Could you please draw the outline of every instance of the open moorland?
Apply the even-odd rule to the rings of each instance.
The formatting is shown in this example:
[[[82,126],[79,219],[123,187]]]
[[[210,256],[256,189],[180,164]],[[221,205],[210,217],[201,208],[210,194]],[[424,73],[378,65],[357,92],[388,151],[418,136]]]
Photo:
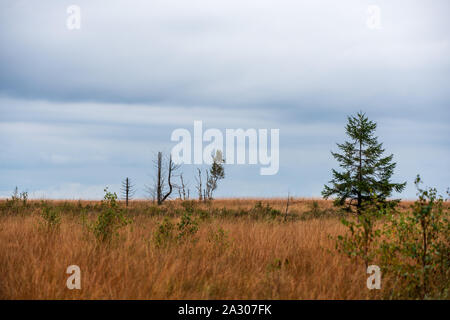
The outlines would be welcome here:
[[[336,251],[336,237],[347,232],[340,219],[345,214],[334,208],[331,201],[310,199],[290,199],[288,206],[286,199],[219,199],[207,202],[171,200],[158,207],[150,201],[132,200],[127,209],[122,202],[113,202],[112,207],[122,212],[123,223],[110,230],[101,229],[98,221],[102,211],[111,210],[111,203],[96,201],[0,201],[0,272],[1,276],[0,299],[376,299],[389,298],[392,281],[384,276],[381,290],[368,290],[366,283],[368,276],[363,262],[349,257]],[[81,271],[81,290],[69,290],[65,284],[69,275],[65,272],[70,265],[78,265]],[[399,210],[408,210],[411,202],[400,202]],[[111,236],[102,238],[108,231]]]

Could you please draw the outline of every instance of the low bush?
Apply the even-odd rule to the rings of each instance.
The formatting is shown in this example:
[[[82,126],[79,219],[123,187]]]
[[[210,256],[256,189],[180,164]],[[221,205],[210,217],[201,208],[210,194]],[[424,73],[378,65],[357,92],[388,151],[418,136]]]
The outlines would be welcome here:
[[[166,217],[165,217],[163,221],[159,224],[156,230],[153,235],[153,239],[155,244],[157,247],[161,247],[166,245],[171,242],[175,239],[174,232],[175,227],[173,223]]]
[[[257,218],[267,218],[274,219],[277,217],[281,216],[281,211],[278,210],[271,207],[268,203],[264,206],[261,201],[258,201],[255,205],[251,210],[250,214]]]
[[[59,210],[51,207],[47,205],[44,205],[41,212],[41,217],[43,218],[44,222],[44,226],[46,230],[51,232],[54,231],[59,230],[59,229],[61,222],[61,214]]]
[[[120,208],[117,199],[117,194],[109,192],[106,187],[105,192],[104,200],[102,202],[102,211],[99,215],[96,222],[91,226],[91,228],[96,238],[102,242],[106,242],[110,241],[113,237],[117,235],[119,229],[131,223],[131,220],[127,219],[124,214],[124,210]]]

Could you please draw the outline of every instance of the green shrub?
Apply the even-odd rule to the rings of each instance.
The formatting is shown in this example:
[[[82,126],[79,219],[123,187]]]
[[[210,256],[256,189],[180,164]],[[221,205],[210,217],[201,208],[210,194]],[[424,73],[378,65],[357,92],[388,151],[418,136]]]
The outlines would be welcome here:
[[[186,212],[190,213],[194,213],[195,207],[195,201],[191,200],[186,200],[182,202],[181,205],[184,209]]]
[[[412,206],[411,211],[399,212],[391,207],[382,206],[375,200],[366,202],[359,215],[352,219],[341,220],[348,229],[347,234],[338,236],[336,244],[337,249],[351,257],[359,258],[363,260],[366,266],[372,262],[379,265],[387,281],[387,292],[387,298],[415,299],[449,299],[450,277],[450,214],[448,207],[444,207],[443,197],[438,195],[435,188],[420,189],[420,177],[418,176],[415,182],[418,192],[418,199]]]
[[[198,222],[194,219],[192,217],[192,213],[186,212],[185,213],[181,218],[178,224],[177,223],[178,237],[177,235],[178,240],[181,240],[192,236],[196,234],[198,230]]]
[[[196,209],[195,212],[196,216],[197,214],[198,216],[201,221],[205,221],[210,219],[210,215],[209,211],[200,209]]]
[[[23,212],[22,208],[23,209],[28,207],[28,192],[24,191],[19,193],[18,187],[15,187],[13,194],[11,195],[11,199],[6,199],[5,208],[5,212],[16,214],[18,214],[22,211]]]
[[[257,218],[261,217],[265,218],[269,218],[273,219],[281,215],[281,211],[278,210],[273,208],[268,204],[264,206],[261,201],[258,201],[252,209],[251,212],[253,216]]]
[[[376,250],[375,248],[377,239],[381,236],[381,230],[375,228],[377,222],[382,216],[386,214],[385,210],[377,206],[375,198],[372,202],[368,201],[361,207],[360,214],[352,218],[342,218],[341,220],[342,224],[348,228],[348,234],[337,236],[336,248],[347,255],[352,258],[359,258],[365,263],[366,269],[371,261],[372,262],[376,255]]]
[[[168,217],[165,217],[163,221],[159,224],[156,230],[153,235],[154,244],[158,247],[162,247],[167,245],[175,240],[179,242],[189,239],[197,233],[198,229],[198,222],[192,218],[192,213],[184,211],[184,213],[181,217],[179,222],[175,225],[170,221]],[[175,231],[177,233],[175,236]]]
[[[111,240],[113,236],[118,235],[118,230],[128,224],[132,222],[124,216],[124,211],[119,206],[117,200],[117,194],[109,192],[106,187],[105,192],[104,200],[102,202],[102,210],[97,220],[92,227],[93,232],[97,239],[103,242],[107,242]]]
[[[156,245],[156,246],[161,247],[168,244],[169,243],[174,240],[174,231],[175,227],[173,223],[166,217],[164,219],[159,225],[153,236],[154,241]]]
[[[54,231],[59,230],[59,229],[61,222],[61,215],[60,211],[56,209],[46,205],[44,205],[41,212],[41,217],[44,219],[45,227],[48,231]]]
[[[302,214],[300,218],[302,219],[300,220],[307,220],[311,219],[320,218],[326,215],[327,213],[327,211],[321,209],[319,204],[317,200],[316,202],[315,200],[308,204],[309,208],[310,209],[303,213]]]
[[[443,207],[443,197],[438,195],[436,188],[421,189],[419,185],[421,181],[418,175],[415,182],[419,199],[413,204],[410,212],[399,213],[391,216],[389,220],[384,226],[385,239],[380,246],[383,271],[394,276],[396,283],[390,294],[393,298],[450,299],[448,291],[450,287],[450,235],[449,210]]]
[[[343,218],[347,217],[353,213],[346,207],[338,207],[322,209],[318,201],[314,200],[308,204],[308,210],[300,214],[299,217],[302,220],[307,220],[321,218],[327,218],[332,217]]]
[[[230,239],[229,241],[228,233],[221,227],[220,227],[216,230],[211,230],[210,235],[209,233],[208,241],[216,246],[217,249],[222,250],[226,249],[230,244]]]
[[[238,217],[246,215],[250,214],[249,213],[248,211],[242,209],[240,210],[234,210],[223,207],[224,208],[218,209],[213,209],[213,214],[218,216],[221,217]]]
[[[22,202],[22,206],[25,207],[27,207],[28,196],[28,192],[24,191],[20,193],[20,198]]]

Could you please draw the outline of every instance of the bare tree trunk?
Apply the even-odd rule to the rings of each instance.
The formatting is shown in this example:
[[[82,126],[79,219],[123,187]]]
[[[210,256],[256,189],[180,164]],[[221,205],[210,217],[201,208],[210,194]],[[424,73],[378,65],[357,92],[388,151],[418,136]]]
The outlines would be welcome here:
[[[155,164],[157,171],[156,181],[156,185],[154,189],[149,187],[150,193],[156,188],[156,195],[157,205],[161,205],[171,194],[174,188],[178,188],[178,186],[174,186],[172,180],[174,173],[179,167],[179,165],[174,164],[170,155],[168,163],[168,171],[163,170],[164,163],[163,156],[162,152],[158,152],[157,159]],[[166,180],[169,189],[165,194]],[[166,171],[167,173],[167,181],[166,178]]]
[[[128,207],[129,195],[129,180],[130,179],[126,178],[126,191],[125,189],[126,195],[126,207]]]
[[[183,200],[186,200],[186,193],[185,186],[183,178],[183,176],[184,175],[180,174],[181,185],[182,191]],[[181,199],[181,194],[180,197]]]
[[[169,162],[168,178],[168,182],[169,190],[163,197],[161,201],[161,203],[167,199],[169,197],[173,190],[173,186],[171,180],[173,172],[177,167],[173,164],[172,159],[172,158],[170,155]]]
[[[284,218],[285,223],[287,220],[289,206],[290,196],[289,191],[288,194],[287,200],[285,213]]]
[[[127,208],[129,204],[129,202],[132,198],[134,194],[135,190],[133,185],[129,178],[127,177],[126,179],[122,181],[121,194],[122,192],[122,199],[125,199],[126,205]]]
[[[199,201],[202,201],[203,197],[202,192],[203,192],[202,187],[202,181],[201,170],[198,168],[197,167],[198,173],[198,178],[196,178],[197,184],[196,188],[197,188],[198,193],[199,197]]]
[[[204,200],[205,202],[208,198],[210,200],[212,196],[211,193],[211,182],[210,178],[209,173],[206,169],[205,171],[206,175],[206,182],[205,195]]]
[[[158,152],[157,159],[157,204],[160,205],[162,204],[162,152]]]

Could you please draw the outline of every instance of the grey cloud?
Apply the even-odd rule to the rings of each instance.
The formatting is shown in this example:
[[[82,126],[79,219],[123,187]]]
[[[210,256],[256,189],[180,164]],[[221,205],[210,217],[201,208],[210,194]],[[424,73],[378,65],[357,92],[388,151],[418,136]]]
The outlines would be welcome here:
[[[0,193],[7,194],[17,184],[35,191],[57,197],[84,195],[83,189],[89,190],[97,198],[100,186],[115,185],[126,175],[133,177],[141,188],[148,183],[153,153],[157,150],[170,150],[170,133],[179,126],[191,130],[194,120],[203,120],[205,127],[228,128],[280,128],[280,173],[274,177],[259,177],[257,167],[227,167],[227,178],[218,192],[218,196],[285,196],[288,188],[293,195],[318,196],[336,164],[328,152],[345,139],[344,128],[347,115],[362,110],[379,124],[378,135],[398,163],[396,181],[411,180],[420,172],[428,183],[444,190],[448,185],[450,98],[450,50],[448,13],[450,8],[449,1],[376,1],[382,11],[382,29],[376,32],[365,27],[367,5],[374,1],[302,1],[290,0],[226,1],[186,0],[166,1],[76,1],[82,11],[82,28],[78,32],[66,29],[67,7],[72,1],[35,1],[7,0],[0,4],[0,169]],[[414,190],[411,182],[403,196],[414,197]],[[194,168],[184,167],[192,183]]]
[[[352,104],[363,104],[385,98],[392,102],[406,97],[413,100],[425,97],[427,102],[448,100],[449,66],[449,37],[441,28],[449,26],[444,12],[448,2],[440,1],[429,7],[418,1],[380,2],[383,14],[383,29],[376,33],[365,26],[367,2],[353,1],[338,4],[334,1],[301,2],[295,1],[252,1],[246,2],[174,1],[169,4],[165,1],[111,2],[79,1],[82,12],[82,30],[69,32],[65,27],[67,1],[30,3],[11,1],[3,4],[0,40],[2,45],[0,91],[13,96],[61,101],[100,101],[114,103],[144,103],[237,107],[301,109],[305,105],[340,111]],[[403,111],[410,107],[401,103],[394,106]],[[377,104],[377,108],[392,109],[392,105]]]

